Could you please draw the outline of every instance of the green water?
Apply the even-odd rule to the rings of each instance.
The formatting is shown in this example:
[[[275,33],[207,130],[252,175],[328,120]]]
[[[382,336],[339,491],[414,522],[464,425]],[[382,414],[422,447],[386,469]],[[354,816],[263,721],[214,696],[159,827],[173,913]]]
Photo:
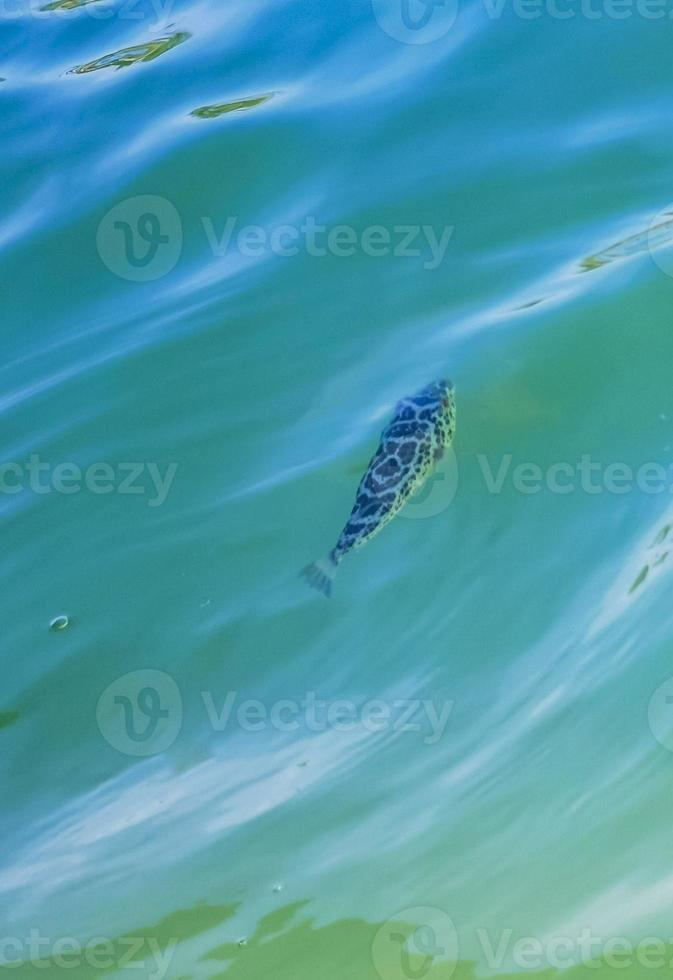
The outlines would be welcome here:
[[[466,980],[493,974],[641,979],[671,972],[673,845],[670,831],[673,742],[669,534],[673,522],[671,164],[671,16],[650,17],[642,4],[554,8],[476,3],[412,10],[415,28],[392,3],[140,3],[19,2],[0,12],[2,359],[2,522],[0,967],[15,977],[138,977],[243,980]],[[425,493],[361,552],[343,561],[330,602],[308,588],[297,572],[333,547],[350,510],[355,488],[398,399],[443,376],[457,385],[458,424],[454,449]],[[642,942],[649,937],[661,942],[648,961]],[[615,955],[620,938],[638,951]]]

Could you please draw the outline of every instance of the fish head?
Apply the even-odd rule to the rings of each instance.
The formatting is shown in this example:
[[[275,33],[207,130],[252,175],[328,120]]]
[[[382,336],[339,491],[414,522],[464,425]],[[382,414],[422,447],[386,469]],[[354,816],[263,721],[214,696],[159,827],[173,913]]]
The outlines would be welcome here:
[[[448,398],[452,392],[454,387],[452,382],[447,379],[441,379],[428,384],[419,394],[418,396],[436,399],[438,402]]]

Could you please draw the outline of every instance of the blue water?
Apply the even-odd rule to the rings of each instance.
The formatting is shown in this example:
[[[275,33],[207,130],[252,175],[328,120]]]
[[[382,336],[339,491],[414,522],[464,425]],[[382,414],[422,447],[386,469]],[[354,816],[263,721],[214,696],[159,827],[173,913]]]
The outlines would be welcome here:
[[[5,5],[0,18],[2,359],[2,621],[0,938],[11,937],[14,976],[62,976],[53,948],[60,937],[113,942],[112,966],[79,961],[70,976],[157,975],[148,940],[171,949],[167,977],[393,980],[412,975],[376,935],[388,920],[401,921],[417,966],[434,980],[524,969],[509,956],[489,964],[482,936],[575,937],[588,928],[602,939],[655,936],[669,944],[671,731],[662,685],[671,677],[668,538],[671,510],[671,234],[670,14],[651,20],[635,2],[621,20],[605,0],[561,20],[546,3],[533,19],[507,1],[498,17],[481,2],[431,10],[433,39],[407,27],[394,4],[128,3],[95,0],[79,6]],[[445,375],[456,382],[459,429],[437,491],[438,511],[398,520],[341,568],[329,603],[306,587],[297,571],[334,546],[377,438],[398,399]],[[576,466],[587,455],[602,466],[666,467],[662,491],[590,492],[574,478],[572,492],[523,492],[511,475],[519,464]],[[427,915],[435,909],[456,927],[457,948],[427,955],[409,931]],[[358,713],[352,729],[312,722],[305,700],[310,693],[328,707],[346,699]],[[398,731],[402,701],[448,711],[439,736],[420,707],[421,731]],[[511,459],[500,493],[489,492],[483,469]],[[376,700],[392,715],[377,726],[363,723],[362,706]],[[262,703],[259,730],[236,714],[246,698]],[[298,727],[270,722],[272,708],[289,700]],[[121,939],[145,938],[133,966],[122,962]],[[30,930],[49,939],[31,965]],[[216,721],[230,691],[237,700],[227,723]],[[31,457],[46,466],[38,482],[28,474]],[[70,617],[65,630],[48,629],[58,614]],[[310,246],[306,227],[324,228]]]

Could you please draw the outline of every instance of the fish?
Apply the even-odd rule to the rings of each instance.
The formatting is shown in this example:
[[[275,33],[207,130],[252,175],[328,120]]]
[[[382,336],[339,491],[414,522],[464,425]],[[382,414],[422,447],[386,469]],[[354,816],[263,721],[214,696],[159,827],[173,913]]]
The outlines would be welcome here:
[[[427,385],[415,394],[398,402],[392,419],[381,434],[379,444],[358,487],[354,506],[335,546],[327,556],[308,565],[301,573],[312,587],[330,598],[338,566],[346,555],[362,547],[383,529],[399,512],[411,495],[420,490],[451,443],[455,432],[456,408],[454,384],[448,380],[438,380]]]

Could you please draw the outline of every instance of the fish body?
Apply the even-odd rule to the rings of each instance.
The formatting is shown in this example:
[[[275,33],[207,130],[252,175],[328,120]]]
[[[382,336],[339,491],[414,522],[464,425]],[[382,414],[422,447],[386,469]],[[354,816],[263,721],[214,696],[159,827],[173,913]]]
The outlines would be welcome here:
[[[401,400],[396,407],[394,417],[381,434],[379,445],[359,485],[351,514],[335,546],[327,557],[308,566],[303,572],[311,585],[329,596],[338,565],[347,554],[363,546],[377,534],[396,516],[410,496],[420,489],[451,442],[455,431],[455,399],[452,382],[442,380],[430,384],[414,395]]]

